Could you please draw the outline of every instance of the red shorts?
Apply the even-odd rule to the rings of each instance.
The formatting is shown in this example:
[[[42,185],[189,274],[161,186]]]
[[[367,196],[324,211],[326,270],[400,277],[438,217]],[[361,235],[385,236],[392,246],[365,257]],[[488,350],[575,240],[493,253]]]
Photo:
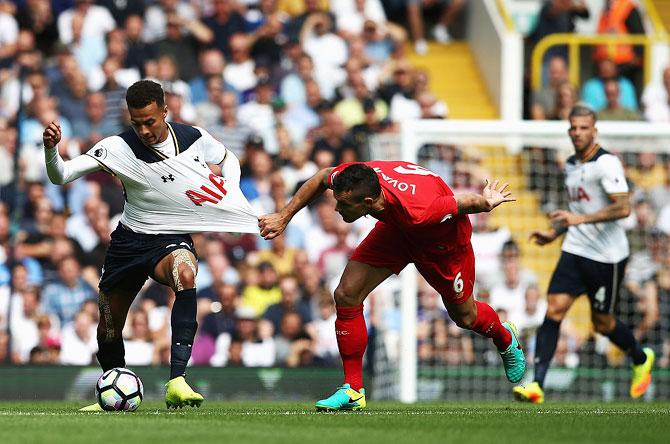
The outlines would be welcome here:
[[[396,274],[400,273],[407,264],[414,263],[421,274],[432,287],[440,293],[446,303],[455,304],[460,304],[466,301],[473,293],[475,277],[475,262],[474,253],[470,244],[459,252],[440,254],[422,254],[413,252],[408,240],[394,227],[379,221],[373,229],[354,251],[350,259],[376,267],[388,268]]]

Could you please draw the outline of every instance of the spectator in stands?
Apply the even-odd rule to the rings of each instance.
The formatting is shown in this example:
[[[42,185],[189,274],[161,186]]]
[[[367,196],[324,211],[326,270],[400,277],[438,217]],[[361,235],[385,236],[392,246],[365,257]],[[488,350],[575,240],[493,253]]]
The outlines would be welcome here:
[[[388,113],[388,107],[383,100],[374,98],[371,91],[367,87],[361,71],[360,69],[351,72],[347,79],[347,84],[351,90],[351,95],[340,100],[335,107],[335,111],[340,117],[347,128],[363,123],[365,119],[363,104],[366,99],[372,100],[374,106],[379,120],[386,118]]]
[[[524,304],[517,320],[517,326],[525,344],[534,344],[535,333],[542,323],[544,319],[547,307],[547,301],[541,294],[537,284],[531,284],[526,288],[524,296]]]
[[[244,151],[245,145],[251,136],[255,134],[253,129],[249,126],[239,121],[237,117],[237,95],[229,91],[224,91],[221,95],[219,103],[220,109],[220,117],[219,121],[206,128],[215,139],[220,141],[238,157],[241,161],[245,161]]]
[[[294,270],[294,262],[297,249],[287,246],[286,241],[286,233],[273,238],[270,242],[270,248],[261,250],[255,253],[250,259],[254,261],[263,262],[271,262],[278,274],[282,277],[292,275]],[[274,173],[272,177],[276,177],[276,173]]]
[[[270,262],[262,262],[257,266],[258,280],[257,284],[248,285],[244,289],[242,294],[241,307],[253,310],[256,318],[262,316],[266,311],[269,306],[280,302],[282,297],[280,289],[278,285],[278,278],[277,273]]]
[[[433,2],[425,0],[411,0],[407,2],[406,13],[408,18],[411,36],[415,43],[415,52],[420,55],[425,55],[428,50],[427,44],[425,40],[423,16],[423,9],[431,7],[430,14],[435,17],[439,17],[438,22],[432,32],[433,36],[438,43],[448,43],[451,39],[448,28],[452,24],[466,4],[465,0],[456,0],[448,2]]]
[[[200,334],[208,335],[214,340],[223,333],[231,335],[234,333],[237,320],[237,310],[240,298],[237,290],[235,286],[231,284],[227,284],[219,280],[213,283],[213,288],[221,308],[206,315],[203,320],[200,329]]]
[[[122,27],[128,18],[132,16],[136,17],[143,16],[146,10],[146,1],[144,0],[123,1],[113,0],[98,0],[97,3],[109,10],[116,23],[117,27]]]
[[[214,10],[213,15],[204,19],[203,22],[213,33],[213,45],[224,53],[226,59],[230,59],[232,55],[232,37],[236,34],[245,32],[246,28],[246,22],[231,0],[214,0]]]
[[[67,10],[58,15],[57,23],[60,41],[67,45],[73,42],[74,36],[72,23],[78,16],[83,17],[82,30],[82,36],[84,39],[91,38],[104,38],[104,35],[115,28],[116,24],[108,9],[102,6],[93,4],[93,0],[74,0],[74,7]]]
[[[598,120],[633,121],[641,120],[640,114],[635,110],[623,107],[620,102],[620,91],[619,82],[613,78],[605,81],[604,86],[607,105],[598,112]]]
[[[157,56],[168,55],[179,61],[178,70],[178,76],[180,80],[189,81],[197,75],[197,49],[199,45],[205,45],[211,43],[213,39],[213,34],[210,29],[196,19],[188,21],[187,19],[174,13],[169,13],[167,16],[167,30],[164,38],[156,42],[155,46]]]
[[[73,124],[73,131],[81,142],[81,152],[85,152],[94,145],[105,137],[117,134],[121,132],[120,122],[109,118],[106,113],[106,107],[105,94],[98,92],[87,93],[85,100],[85,117],[77,120]]]
[[[499,227],[493,227],[490,223],[490,217],[489,213],[480,213],[472,217],[471,216],[473,231],[471,240],[474,252],[477,259],[477,282],[487,288],[491,288],[500,272],[501,268],[501,253],[506,242],[510,240],[511,234],[508,228],[503,226]]]
[[[297,313],[300,319],[302,324],[307,324],[311,322],[312,318],[311,309],[308,303],[303,300],[296,276],[283,276],[279,282],[279,286],[281,293],[281,299],[279,303],[271,305],[266,311],[262,318],[271,323],[275,333],[280,332],[283,317],[288,313]]]
[[[258,151],[249,159],[250,175],[241,179],[240,184],[240,188],[249,201],[251,201],[262,196],[269,196],[270,192],[270,176],[273,166],[271,157],[264,151]]]
[[[662,208],[670,204],[670,158],[666,158],[664,165],[665,174],[664,179],[662,183],[655,186],[651,189],[649,193],[652,204],[655,210],[658,211]]]
[[[495,284],[491,287],[490,294],[490,304],[495,310],[502,309],[507,313],[508,319],[516,323],[522,319],[525,305],[525,297],[526,291],[530,284],[521,280],[521,267],[518,260],[504,260],[502,263],[503,276],[502,281]]]
[[[205,128],[210,128],[221,120],[221,109],[220,105],[222,95],[224,91],[224,82],[222,76],[213,75],[205,78],[206,100],[200,102],[195,105],[196,121],[196,125]]]
[[[96,294],[92,287],[83,280],[80,275],[80,265],[74,257],[65,257],[58,265],[58,280],[45,286],[42,295],[42,305],[45,313],[55,315],[63,326],[74,319],[75,315],[84,301],[95,298]],[[93,343],[96,343],[94,334]]]
[[[631,34],[646,34],[641,15],[636,4],[633,0],[606,0],[599,18],[597,30],[600,34],[626,35]],[[605,45],[595,47],[594,58],[597,62],[609,59],[613,60],[620,73],[636,84],[640,84],[642,46],[635,47],[631,45],[619,44],[612,47]]]
[[[666,173],[663,166],[659,160],[659,155],[654,152],[649,152],[641,151],[635,157],[634,166],[630,167],[627,172],[627,177],[633,182],[635,186],[642,190],[649,190],[666,182]]]
[[[54,45],[58,40],[58,30],[56,23],[55,15],[52,9],[51,2],[46,0],[27,0],[20,5],[17,16],[18,23],[21,29],[29,29],[35,34],[36,46],[39,51],[46,56],[51,56]]]
[[[236,314],[238,319],[235,332],[232,338],[227,341],[230,347],[233,343],[237,341],[241,342],[241,356],[243,365],[247,367],[269,367],[275,364],[275,342],[272,336],[272,329],[268,324],[258,323],[255,319],[254,312],[248,309],[240,308]],[[224,334],[218,337],[222,339],[228,336]],[[217,338],[217,354],[220,341]]]
[[[229,41],[230,55],[226,57],[227,63],[223,72],[224,80],[239,94],[256,86],[257,81],[257,77],[255,73],[255,62],[250,55],[250,42],[249,37],[242,33],[236,33],[231,36]],[[266,84],[270,84],[268,76]]]
[[[286,75],[282,81],[280,87],[280,94],[289,108],[296,106],[304,106],[307,102],[306,83],[314,78],[314,65],[311,56],[305,53],[301,53],[293,70]]]
[[[225,65],[224,57],[222,52],[214,47],[200,52],[198,57],[199,65],[199,74],[190,80],[189,84],[191,92],[191,100],[195,105],[212,99],[209,95],[208,81],[212,77],[217,77],[223,80],[223,76]],[[232,85],[220,85],[229,91],[232,87]]]
[[[159,0],[158,4],[151,5],[146,11],[144,18],[146,25],[144,28],[144,36],[143,40],[152,43],[164,38],[167,32],[167,27],[168,15],[173,14],[182,18],[184,22],[188,23],[197,18],[197,13],[191,3],[178,0]]]
[[[255,83],[255,97],[240,106],[238,110],[238,117],[240,122],[252,128],[256,134],[260,135],[263,139],[265,151],[269,154],[276,155],[279,149],[277,140],[276,127],[279,123],[275,115],[272,103],[274,92],[268,76],[260,76]]]
[[[41,313],[39,291],[37,287],[27,286],[25,289],[16,289],[12,295],[11,313],[9,330],[12,340],[12,361],[18,364],[23,363],[27,363],[29,359],[30,350],[39,344],[39,334],[37,320]]]
[[[125,359],[127,365],[150,365],[156,361],[155,351],[151,336],[151,332],[149,328],[149,321],[147,313],[141,309],[131,310],[128,322],[130,329],[130,334],[124,339]]]
[[[548,116],[549,120],[556,120],[563,121],[567,119],[571,109],[576,105],[579,99],[577,89],[567,81],[558,87],[555,103],[555,107]]]
[[[337,85],[341,82],[344,73],[341,68],[347,60],[348,54],[346,42],[334,32],[333,21],[331,15],[324,13],[316,13],[310,15],[304,23],[300,32],[300,40],[305,52],[310,55],[313,61],[315,77],[320,86],[322,95],[328,99],[332,99]]]
[[[71,21],[72,31],[72,40],[67,46],[73,54],[78,63],[80,68],[89,79],[91,74],[101,63],[105,57],[105,38],[104,34],[94,34],[84,37],[83,32],[84,16],[78,13],[73,15]]]
[[[533,92],[531,102],[531,118],[534,120],[546,120],[550,114],[554,109],[556,105],[556,98],[559,87],[563,84],[569,81],[568,74],[567,64],[564,58],[560,56],[554,56],[549,59],[548,66],[548,83],[542,85],[541,89]]]
[[[597,76],[590,79],[585,82],[582,87],[582,100],[591,107],[594,111],[598,112],[607,105],[607,101],[605,91],[605,82],[610,79],[618,82],[620,94],[619,101],[622,107],[636,111],[638,110],[637,96],[633,83],[627,78],[620,75],[617,65],[611,60],[606,59],[598,62],[597,69]]]
[[[663,70],[661,82],[650,82],[645,88],[641,99],[644,109],[644,115],[646,120],[652,122],[670,122],[670,65]]]
[[[93,356],[97,351],[96,328],[89,314],[79,310],[74,316],[73,321],[64,325],[62,333],[62,340],[60,356],[60,363],[68,365],[90,365],[93,361]]]
[[[318,308],[318,314],[312,322],[315,337],[314,342],[314,356],[318,359],[325,365],[339,365],[340,359],[337,344],[337,340],[334,327],[335,325],[336,313],[334,300],[330,295],[326,294],[317,298]]]
[[[590,15],[587,4],[582,0],[545,0],[540,11],[536,27],[529,37],[533,47],[546,36],[557,33],[570,33],[574,32],[575,28],[574,20],[577,18],[588,19]],[[559,56],[567,61],[567,48],[564,46],[552,46],[545,54],[543,61],[544,68],[543,73],[548,71],[546,65],[554,56]]]
[[[312,340],[305,330],[304,322],[296,311],[287,311],[280,317],[280,326],[276,331],[274,338],[275,348],[275,363],[282,366],[295,367],[300,363],[302,353],[311,349]]]
[[[126,58],[122,65],[128,68],[132,68],[137,69],[142,77],[146,76],[145,65],[147,62],[155,59],[155,48],[153,44],[143,40],[144,22],[141,15],[129,15],[125,21],[124,29],[127,40],[127,47]]]
[[[631,252],[633,254],[646,248],[647,239],[651,230],[655,227],[656,219],[656,214],[646,194],[642,194],[633,198],[633,210],[631,216],[624,221]]]

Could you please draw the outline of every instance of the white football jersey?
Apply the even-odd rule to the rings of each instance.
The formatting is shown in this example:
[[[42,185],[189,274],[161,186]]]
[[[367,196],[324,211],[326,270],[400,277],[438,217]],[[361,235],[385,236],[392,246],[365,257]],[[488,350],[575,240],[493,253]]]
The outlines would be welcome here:
[[[625,178],[623,166],[618,158],[600,147],[593,157],[583,163],[573,155],[567,160],[565,168],[566,177],[565,182],[569,200],[569,211],[578,214],[587,214],[594,213],[611,204],[609,195],[628,194],[628,186]],[[563,251],[603,263],[618,263],[629,255],[629,246],[625,231],[620,220],[610,221],[570,226],[562,246]]]
[[[120,135],[105,138],[90,149],[86,154],[94,158],[104,170],[118,177],[122,181],[126,201],[120,222],[132,230],[140,233],[155,234],[192,233],[209,231],[258,233],[257,218],[236,182],[232,182],[211,172],[207,164],[220,164],[224,159],[227,149],[203,129],[186,125],[172,123],[168,125],[171,142],[160,150],[145,146],[131,128]]]

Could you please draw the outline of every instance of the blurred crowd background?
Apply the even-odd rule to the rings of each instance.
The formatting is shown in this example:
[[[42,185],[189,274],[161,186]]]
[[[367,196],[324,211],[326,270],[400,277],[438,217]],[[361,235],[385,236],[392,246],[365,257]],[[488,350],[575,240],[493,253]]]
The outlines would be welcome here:
[[[123,207],[123,192],[119,180],[101,172],[59,187],[46,178],[42,141],[43,126],[56,119],[64,130],[59,152],[66,159],[82,154],[98,141],[129,127],[124,90],[142,77],[162,83],[171,121],[202,126],[242,160],[241,188],[259,215],[281,209],[300,185],[320,169],[348,161],[368,160],[368,144],[375,135],[397,132],[402,119],[443,119],[449,116],[448,104],[431,92],[430,73],[410,61],[410,53],[431,57],[426,39],[446,45],[464,35],[466,0],[158,0],[26,0],[0,3],[0,363],[92,365],[96,348],[97,286],[107,247]],[[199,327],[192,358],[193,365],[230,366],[340,366],[334,329],[335,309],[332,294],[350,253],[376,222],[371,217],[347,225],[334,210],[335,200],[328,193],[296,215],[285,234],[268,243],[254,235],[211,233],[193,235],[199,257],[197,282]],[[662,367],[670,363],[670,159],[651,153],[623,154],[633,193],[634,213],[625,221],[634,253],[628,266],[621,306],[623,319],[635,326],[635,335],[658,350]],[[592,63],[593,77],[580,86],[568,83],[566,55],[559,49],[546,57],[544,88],[526,95],[526,115],[533,119],[565,119],[570,108],[580,100],[595,108],[601,119],[670,121],[670,69],[665,71],[662,84],[641,84],[639,54],[633,49],[617,59],[597,54]],[[492,225],[488,213],[472,217],[477,264],[478,296],[521,327],[532,359],[533,332],[542,322],[546,306],[545,291],[534,272],[522,267],[520,242],[527,234]],[[419,360],[430,365],[465,364],[500,365],[494,349],[483,339],[457,328],[444,310],[438,294],[422,282],[419,295]],[[133,304],[124,331],[127,365],[169,364],[171,290],[149,280]],[[477,190],[488,173],[481,163],[485,150],[436,144],[425,146],[418,155],[424,165],[441,175],[455,192]],[[365,309],[371,336],[394,354],[401,334],[397,279],[391,279],[370,295]],[[529,187],[542,195],[543,212],[565,206],[561,172],[562,161],[553,150],[530,146],[524,150],[533,168],[527,172]],[[526,41],[531,46],[548,33],[574,31],[573,21],[585,16],[607,14],[607,10],[590,10],[583,1],[543,1],[536,28]],[[584,353],[595,353],[610,364],[622,363],[598,337],[581,335],[566,321],[556,358],[559,365],[576,366]],[[644,32],[638,10],[634,8],[623,32]]]

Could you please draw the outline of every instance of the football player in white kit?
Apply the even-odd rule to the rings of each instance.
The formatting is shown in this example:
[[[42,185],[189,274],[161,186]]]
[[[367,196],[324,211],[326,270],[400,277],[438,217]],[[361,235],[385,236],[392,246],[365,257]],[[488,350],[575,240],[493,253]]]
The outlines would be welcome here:
[[[551,279],[548,291],[548,306],[544,321],[537,332],[536,341],[534,381],[528,385],[515,387],[513,391],[516,399],[541,404],[544,400],[543,383],[558,342],[560,324],[576,297],[586,293],[589,297],[594,328],[631,357],[633,373],[629,396],[636,398],[642,396],[651,382],[651,371],[655,357],[651,349],[641,347],[629,328],[614,316],[619,288],[629,254],[629,247],[625,232],[619,221],[630,214],[629,192],[622,164],[619,159],[601,147],[595,140],[597,134],[595,113],[587,107],[578,105],[572,109],[569,118],[570,127],[568,132],[576,153],[567,160],[565,168],[565,184],[569,199],[569,211],[559,210],[551,214],[553,229],[546,231],[534,231],[530,239],[539,245],[548,244],[567,232],[562,245],[562,254]]]
[[[103,371],[125,365],[122,331],[130,305],[148,277],[172,288],[176,295],[171,315],[171,376],[166,388],[167,407],[200,406],[204,398],[187,384],[184,377],[197,327],[195,278],[197,271],[196,253],[189,233],[211,231],[258,233],[257,218],[239,187],[240,165],[236,156],[201,128],[166,122],[167,111],[162,87],[154,82],[142,79],[128,89],[126,97],[132,128],[118,135],[105,138],[84,154],[66,162],[60,157],[57,145],[61,138],[61,128],[53,121],[45,130],[43,136],[48,176],[54,184],[65,184],[89,173],[102,170],[118,177],[124,186],[125,204],[119,224],[112,234],[99,285],[99,302],[100,320],[97,331],[98,350],[97,357]],[[223,177],[214,174],[207,164],[221,165]],[[97,403],[81,410],[101,411]]]

